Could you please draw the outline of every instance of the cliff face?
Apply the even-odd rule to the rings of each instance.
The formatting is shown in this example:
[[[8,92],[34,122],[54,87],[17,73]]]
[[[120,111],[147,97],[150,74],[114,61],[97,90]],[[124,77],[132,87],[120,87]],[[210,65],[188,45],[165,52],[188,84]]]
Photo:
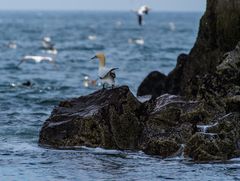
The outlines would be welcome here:
[[[215,72],[217,66],[222,58],[223,54],[234,49],[236,45],[240,39],[240,0],[207,0],[207,8],[205,13],[201,19],[200,24],[197,40],[189,55],[184,57],[180,56],[177,65],[172,72],[168,75],[166,80],[165,87],[158,91],[160,96],[164,92],[175,94],[186,95],[193,94],[192,89],[191,82],[195,80],[196,76],[201,76],[207,73]],[[149,88],[149,90],[146,94],[147,85],[145,86],[143,81],[138,91],[138,95],[152,94],[152,89]],[[143,94],[142,89],[145,89],[144,93]]]

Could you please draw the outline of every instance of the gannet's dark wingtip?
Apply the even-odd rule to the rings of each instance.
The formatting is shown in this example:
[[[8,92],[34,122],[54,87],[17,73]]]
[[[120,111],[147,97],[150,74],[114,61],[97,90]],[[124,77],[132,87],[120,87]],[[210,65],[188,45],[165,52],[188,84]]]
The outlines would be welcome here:
[[[19,67],[24,61],[22,58],[20,61],[16,66]]]
[[[113,68],[109,71],[111,72],[115,70],[118,70],[120,68]]]

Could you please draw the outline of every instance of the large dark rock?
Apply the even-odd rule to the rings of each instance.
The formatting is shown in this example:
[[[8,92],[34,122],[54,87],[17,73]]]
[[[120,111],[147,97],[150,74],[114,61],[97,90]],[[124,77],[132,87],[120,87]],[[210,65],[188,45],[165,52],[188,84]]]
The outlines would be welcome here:
[[[110,148],[117,149],[137,149],[139,137],[142,129],[142,125],[138,116],[140,109],[140,103],[133,95],[126,86],[109,90],[101,90],[87,96],[83,96],[78,98],[62,102],[53,111],[49,119],[44,124],[40,134],[39,144],[43,145],[47,145],[58,148],[60,147],[85,146]]]
[[[240,4],[239,0],[207,0],[207,9],[200,22],[200,26],[198,35],[197,40],[189,55],[188,56],[180,57],[182,63],[178,63],[176,67],[167,77],[166,84],[166,89],[164,93],[167,92],[173,94],[187,95],[192,94],[194,88],[190,82],[195,80],[196,76],[201,76],[207,73],[211,73],[215,72],[217,66],[221,58],[225,53],[230,51],[234,49],[238,41],[240,41]],[[159,95],[163,94],[156,89],[157,94]],[[147,89],[149,88],[142,87],[140,89]],[[151,84],[155,84],[152,81]],[[144,84],[147,86],[149,84]]]
[[[53,111],[49,119],[47,119],[40,132],[39,145],[48,146],[55,148],[69,148],[78,146],[101,147],[109,149],[119,149],[142,150],[148,154],[158,155],[164,157],[180,156],[184,152],[186,156],[190,157],[197,161],[223,160],[235,157],[239,155],[240,135],[240,127],[239,114],[235,113],[230,113],[226,116],[222,116],[222,112],[212,111],[209,107],[208,103],[199,101],[188,101],[182,97],[168,94],[163,95],[155,99],[152,99],[143,103],[139,102],[133,95],[126,86],[124,86],[110,90],[101,90],[89,95],[61,102]],[[199,132],[198,127],[199,124],[212,124],[213,126],[209,127],[209,132]],[[209,136],[210,130],[214,137]],[[184,151],[184,145],[186,145],[186,149]],[[217,150],[218,154],[214,155]]]
[[[139,87],[137,93],[138,96],[151,95],[154,97],[156,97],[164,93],[165,91],[165,86],[166,76],[163,74],[157,71],[153,71],[155,72],[151,72],[144,80]]]

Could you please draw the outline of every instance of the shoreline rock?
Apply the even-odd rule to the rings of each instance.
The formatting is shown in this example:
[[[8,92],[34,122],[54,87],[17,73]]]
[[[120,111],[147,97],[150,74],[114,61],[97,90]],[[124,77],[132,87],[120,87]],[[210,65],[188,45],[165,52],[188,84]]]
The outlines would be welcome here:
[[[39,143],[42,145],[48,145],[56,148],[61,147],[82,146],[99,147],[115,149],[138,149],[138,140],[142,127],[140,119],[137,117],[140,110],[140,103],[129,90],[128,86],[122,86],[122,87],[109,90],[101,90],[89,95],[66,101],[61,102],[53,111],[49,119],[46,120],[40,133]]]

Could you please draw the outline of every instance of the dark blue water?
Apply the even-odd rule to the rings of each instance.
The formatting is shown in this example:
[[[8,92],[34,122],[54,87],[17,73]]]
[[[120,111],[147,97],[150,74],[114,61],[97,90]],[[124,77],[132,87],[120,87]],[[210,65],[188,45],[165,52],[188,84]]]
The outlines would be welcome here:
[[[0,129],[0,181],[35,181],[84,180],[210,180],[240,180],[240,158],[225,163],[205,164],[195,164],[182,158],[163,159],[146,155],[141,152],[125,152],[113,150],[82,148],[74,150],[55,150],[38,147],[38,136],[40,128],[49,115],[54,106],[64,99],[88,94],[100,87],[88,88],[84,87],[82,81],[85,74],[91,75],[92,80],[97,77],[97,62],[90,62],[89,59],[97,52],[104,52],[107,57],[107,66],[119,67],[117,74],[117,85],[127,84],[135,94],[139,84],[150,71],[157,70],[167,74],[175,66],[177,54],[188,53],[193,45],[197,35],[200,13],[151,13],[145,20],[145,24],[142,28],[138,27],[135,15],[128,12],[124,13],[82,12],[0,12]],[[48,63],[23,63],[19,68],[15,67],[23,55],[46,55],[44,51],[40,49],[41,45],[41,39],[45,36],[51,36],[58,50],[57,61],[57,68]],[[139,39],[144,38],[144,45],[130,43],[128,39]],[[11,49],[6,46],[10,41],[15,41],[19,46],[15,49]],[[34,84],[30,87],[22,86],[21,84],[28,80]],[[89,40],[88,36],[96,36],[96,40]]]

